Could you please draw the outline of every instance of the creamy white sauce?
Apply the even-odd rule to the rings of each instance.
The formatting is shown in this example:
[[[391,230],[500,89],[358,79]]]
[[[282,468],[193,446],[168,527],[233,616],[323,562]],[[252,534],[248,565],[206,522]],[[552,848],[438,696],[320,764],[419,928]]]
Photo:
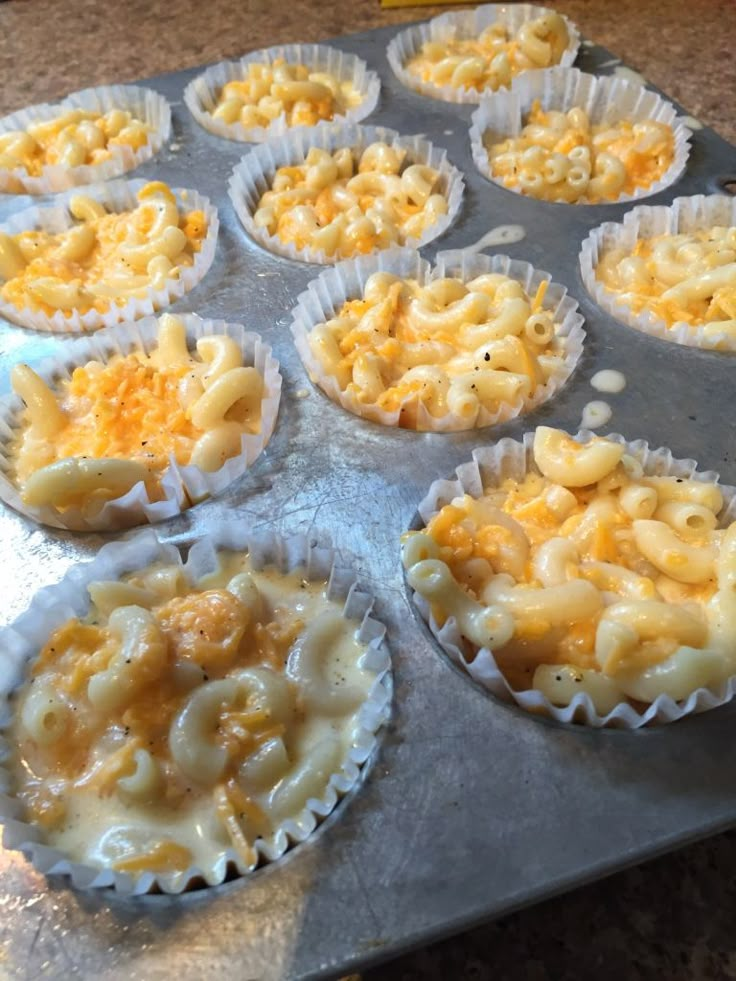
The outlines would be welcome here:
[[[166,839],[190,849],[193,864],[207,871],[232,844],[216,813],[210,788],[191,782],[191,791],[179,805],[160,800],[152,803],[128,803],[115,791],[105,798],[90,788],[69,789],[65,798],[69,810],[63,824],[46,832],[46,842],[75,860],[103,868],[128,857],[144,854]],[[256,572],[240,553],[222,553],[220,570],[200,580],[196,589],[224,588],[233,576],[244,571],[251,573],[268,611],[284,608],[307,625],[325,610],[340,614],[343,605],[326,599],[325,583],[306,581],[303,568],[284,576],[272,567]],[[258,792],[249,787],[249,796],[268,814],[271,800],[316,744],[328,737],[339,740],[339,763],[332,772],[339,772],[360,730],[359,707],[348,714],[315,714],[297,706],[293,717],[288,721],[283,740],[288,752],[290,767],[277,783]],[[354,688],[365,701],[376,676],[359,665],[366,648],[356,640],[357,621],[342,620],[344,627],[322,659],[322,677],[336,689]],[[257,666],[249,657],[249,650],[241,648],[241,657],[230,671]],[[298,817],[306,802],[306,798],[291,812],[272,821],[274,831],[285,819]],[[23,763],[16,755],[15,771],[22,781]],[[16,737],[23,735],[17,714],[14,729]],[[331,774],[320,775],[322,794]]]
[[[624,390],[626,386],[626,379],[624,374],[618,370],[608,369],[603,369],[594,374],[590,381],[591,386],[598,391],[610,394],[617,394]]]
[[[464,247],[463,251],[468,252],[479,252],[487,248],[500,245],[511,244],[518,242],[525,238],[526,233],[524,227],[520,225],[502,225],[492,229],[474,244],[469,246]]]
[[[306,399],[309,395],[309,390],[305,388],[301,388],[295,391],[295,397],[299,399]]]
[[[694,117],[689,115],[680,116],[679,118],[682,123],[692,131],[696,131],[702,129],[704,125],[701,121]]]
[[[647,83],[646,79],[639,73],[628,67],[623,65],[618,65],[613,72],[614,76],[631,82],[640,86],[645,87]]]
[[[584,406],[581,421],[581,428],[586,429],[596,429],[606,424],[610,419],[612,415],[612,411],[610,405],[603,401],[592,401]]]

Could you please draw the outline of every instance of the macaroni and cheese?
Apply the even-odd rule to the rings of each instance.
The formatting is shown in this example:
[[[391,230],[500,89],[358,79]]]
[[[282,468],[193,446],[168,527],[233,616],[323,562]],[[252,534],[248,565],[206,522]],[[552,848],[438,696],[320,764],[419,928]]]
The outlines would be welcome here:
[[[681,234],[668,234],[638,240],[632,250],[615,245],[603,249],[595,273],[598,281],[636,314],[650,313],[668,327],[684,324],[691,328],[703,327],[706,336],[724,334],[736,340],[736,227],[715,226]]]
[[[491,133],[484,134],[483,141],[493,176],[506,187],[541,200],[595,204],[604,201],[613,201],[622,195],[632,195],[637,189],[649,187],[663,177],[673,163],[675,144],[672,126],[651,120],[632,122],[624,118],[615,123],[592,124],[584,108],[574,107],[567,112],[543,111],[539,100],[535,100],[520,135],[500,141]]]
[[[503,20],[498,20],[485,29],[476,37],[451,37],[426,41],[417,54],[409,59],[404,66],[410,75],[422,82],[459,89],[482,91],[495,90],[509,85],[513,77],[525,70],[544,68],[559,64],[570,41],[569,31],[563,17],[552,11],[547,11],[538,17],[523,23],[514,34]]]
[[[144,296],[152,289],[162,289],[168,280],[177,279],[185,267],[191,267],[207,233],[207,221],[202,210],[186,211],[179,206],[170,188],[160,181],[144,185],[137,195],[139,205],[131,211],[110,212],[97,200],[82,194],[70,197],[68,208],[75,221],[67,230],[56,233],[38,229],[12,234],[0,233],[0,297],[18,310],[39,311],[49,316],[60,310],[66,315],[91,311],[107,312],[113,304]]]
[[[80,109],[70,109],[49,120],[30,124],[25,130],[16,130],[0,133],[0,168],[11,170],[22,168],[31,176],[39,176],[45,167],[54,165],[68,167],[100,164],[112,158],[112,148],[125,145],[137,151],[145,145],[153,131],[152,127],[126,110],[114,109],[104,113]]]
[[[503,403],[518,404],[539,395],[539,390],[551,380],[562,380],[570,370],[564,361],[569,350],[552,313],[542,307],[547,284],[545,280],[531,297],[517,281],[499,273],[486,273],[466,282],[457,277],[439,278],[423,286],[415,279],[402,279],[386,272],[376,272],[366,280],[362,298],[345,301],[333,319],[313,327],[307,337],[316,381],[334,380],[353,410],[363,414],[373,409],[397,413],[398,426],[419,429],[432,428],[432,421],[455,416],[452,428],[463,429],[485,424]]]
[[[310,149],[303,164],[279,167],[271,181],[270,189],[260,197],[253,219],[256,227],[299,249],[320,250],[330,257],[348,258],[418,239],[448,211],[448,200],[442,190],[440,172],[429,166],[409,162],[406,150],[378,141],[359,151],[344,147],[331,152],[314,146]]]
[[[160,318],[157,346],[148,355],[142,350],[113,355],[106,363],[92,360],[74,370],[71,377],[50,388],[27,364],[16,364],[11,373],[12,386],[24,403],[21,429],[9,446],[10,476],[20,490],[24,504],[34,507],[51,506],[62,512],[72,507],[92,516],[108,501],[121,497],[142,481],[151,502],[163,499],[161,480],[174,459],[178,465],[193,465],[208,473],[218,471],[227,460],[241,453],[243,436],[261,432],[264,379],[256,368],[245,366],[240,346],[229,335],[200,336],[195,352],[188,349],[185,326],[179,318],[166,314]]]
[[[361,103],[363,97],[352,81],[343,81],[327,71],[312,70],[307,65],[287,63],[284,58],[277,58],[271,63],[248,63],[245,78],[231,80],[222,87],[211,115],[229,125],[239,123],[248,128],[266,127],[283,115],[288,126],[311,126],[343,116]]]
[[[555,705],[567,706],[577,692],[586,692],[602,717],[621,702],[650,703],[662,694],[682,701],[698,688],[716,686],[736,671],[736,525],[717,527],[724,499],[717,485],[679,477],[647,475],[623,444],[598,437],[583,445],[560,431],[540,426],[534,435],[534,466],[522,480],[506,479],[486,489],[481,497],[461,496],[440,509],[422,531],[405,535],[402,556],[410,586],[426,600],[438,625],[454,616],[471,660],[479,649],[487,647],[513,690],[539,689]]]
[[[311,800],[324,798],[333,775],[343,772],[355,744],[366,733],[358,715],[378,677],[363,664],[367,647],[357,639],[357,622],[344,619],[342,605],[327,598],[326,583],[310,581],[303,566],[286,575],[268,567],[258,572],[243,553],[219,552],[219,569],[191,584],[179,566],[159,563],[119,580],[90,583],[91,611],[83,621],[73,617],[54,631],[29,670],[30,677],[15,697],[15,713],[10,729],[14,789],[25,810],[25,819],[42,829],[45,843],[77,862],[127,873],[181,873],[195,866],[210,880],[234,852],[242,872],[258,864],[257,842],[270,842],[287,820],[300,818]]]

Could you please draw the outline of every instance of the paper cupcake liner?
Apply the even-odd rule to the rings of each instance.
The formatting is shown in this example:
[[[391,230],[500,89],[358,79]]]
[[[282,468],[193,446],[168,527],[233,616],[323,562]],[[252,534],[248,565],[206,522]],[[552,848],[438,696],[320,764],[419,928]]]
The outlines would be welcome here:
[[[244,520],[230,517],[191,547],[185,562],[176,547],[161,543],[151,529],[103,547],[93,561],[73,566],[61,582],[37,592],[27,612],[0,633],[4,655],[0,665],[0,723],[5,731],[12,717],[11,694],[23,681],[27,664],[44,644],[52,630],[73,616],[84,616],[90,605],[85,586],[95,579],[115,579],[159,561],[181,564],[190,583],[216,569],[216,550],[247,550],[256,569],[273,563],[284,573],[303,565],[310,580],[329,579],[328,598],[344,601],[343,616],[360,622],[357,639],[367,647],[361,666],[375,675],[375,680],[358,717],[358,727],[352,747],[340,769],[331,776],[321,798],[310,798],[300,815],[281,824],[271,838],[256,841],[257,862],[248,866],[234,850],[228,848],[210,868],[193,867],[178,873],[144,873],[136,878],[128,874],[71,861],[64,853],[44,844],[41,829],[24,821],[22,805],[13,795],[11,773],[0,764],[0,821],[4,826],[3,846],[22,851],[42,874],[68,875],[75,888],[113,887],[118,893],[139,895],[154,890],[177,894],[203,880],[209,885],[221,884],[233,867],[241,876],[252,871],[256,864],[275,861],[293,845],[306,840],[342,797],[359,783],[363,766],[377,747],[377,732],[390,715],[392,688],[390,656],[384,642],[385,626],[373,616],[374,597],[361,586],[353,570],[341,563],[332,549],[311,547],[304,536],[283,538],[272,533],[253,533]],[[4,735],[0,733],[0,757],[7,762],[10,747]]]
[[[664,123],[672,128],[674,136],[674,159],[667,171],[647,188],[637,188],[633,194],[622,194],[614,200],[600,202],[597,206],[637,200],[654,194],[673,184],[684,172],[689,157],[691,132],[677,116],[673,106],[657,94],[630,81],[613,77],[596,77],[572,68],[555,68],[526,72],[513,79],[511,88],[486,95],[472,116],[470,134],[472,156],[477,167],[484,177],[507,190],[521,195],[521,188],[506,188],[502,179],[493,175],[482,137],[490,130],[498,142],[519,136],[524,125],[523,119],[530,111],[535,100],[539,100],[543,109],[565,112],[577,107],[584,109],[593,124],[613,124],[623,119],[638,123],[646,120]]]
[[[466,281],[487,273],[501,273],[520,282],[529,295],[534,296],[540,283],[545,281],[549,284],[542,307],[552,312],[558,325],[555,336],[565,339],[566,354],[557,374],[538,387],[533,396],[502,403],[494,413],[482,407],[473,425],[451,412],[440,418],[433,417],[421,402],[417,410],[417,431],[451,432],[499,424],[531,411],[554,396],[569,380],[581,356],[585,334],[583,317],[578,311],[578,305],[563,286],[552,282],[549,273],[537,270],[528,263],[501,255],[490,256],[462,250],[437,253],[435,268],[416,251],[396,248],[354,260],[346,260],[321,273],[298,298],[292,317],[291,329],[297,350],[310,378],[334,401],[353,414],[387,426],[399,427],[402,409],[388,411],[376,406],[361,404],[351,392],[341,390],[335,378],[325,373],[310,349],[308,337],[313,328],[337,315],[345,301],[361,297],[367,280],[374,272],[383,271],[405,278],[417,279],[422,285],[447,276],[457,276]]]
[[[431,166],[440,173],[439,190],[448,200],[448,213],[442,216],[417,239],[407,238],[406,247],[419,249],[442,235],[457,217],[463,197],[464,181],[461,172],[451,164],[445,151],[419,136],[401,136],[395,131],[384,127],[323,124],[316,127],[291,130],[288,134],[255,148],[245,155],[236,166],[229,180],[229,195],[239,219],[250,236],[264,248],[271,252],[293,260],[328,265],[341,261],[338,257],[327,256],[324,251],[311,248],[297,249],[292,243],[284,243],[276,236],[271,236],[267,230],[256,226],[253,219],[261,196],[270,189],[276,170],[283,166],[302,164],[311,148],[316,147],[332,152],[341,147],[349,147],[358,153],[374,142],[382,141],[393,147],[406,150],[409,162]]]
[[[282,383],[278,362],[272,357],[271,349],[258,334],[245,332],[242,325],[216,320],[204,320],[193,314],[178,315],[185,325],[190,348],[194,348],[197,338],[224,333],[239,345],[245,366],[254,366],[264,378],[264,394],[261,406],[261,433],[242,435],[240,454],[227,460],[218,471],[207,473],[192,465],[178,465],[172,453],[169,467],[160,478],[164,498],[160,501],[151,501],[142,481],[124,495],[106,503],[95,516],[85,516],[79,508],[61,512],[52,506],[34,507],[25,504],[17,487],[11,478],[13,459],[9,452],[10,443],[21,431],[23,401],[15,394],[0,399],[0,499],[17,511],[41,524],[76,531],[109,531],[170,518],[205,498],[216,494],[243,475],[263,451],[271,438],[277,419]],[[126,355],[135,350],[143,350],[147,353],[156,348],[158,336],[158,320],[152,317],[68,343],[59,356],[43,360],[34,370],[49,384],[56,385],[70,377],[75,368],[92,360],[106,364],[114,354]]]
[[[525,23],[546,13],[557,12],[565,22],[569,36],[569,42],[559,64],[564,67],[570,66],[575,62],[580,44],[580,35],[575,25],[558,11],[542,6],[526,3],[510,5],[487,4],[468,10],[446,12],[425,23],[414,25],[400,32],[392,39],[387,48],[387,59],[395,75],[404,86],[431,98],[453,103],[478,104],[485,93],[474,89],[465,89],[423,81],[410,73],[405,67],[408,61],[419,53],[426,42],[476,37],[484,30],[499,20],[507,24],[513,34]]]
[[[311,44],[292,44],[284,46],[277,46],[253,52],[235,62],[222,62],[209,68],[189,83],[184,91],[184,102],[200,126],[212,134],[229,140],[253,143],[260,143],[291,132],[284,113],[266,127],[246,127],[239,123],[229,124],[210,115],[216,107],[219,93],[227,82],[245,78],[250,63],[271,63],[282,57],[288,64],[301,64],[314,71],[327,72],[342,82],[351,82],[362,95],[361,104],[334,118],[337,123],[354,124],[365,118],[375,110],[380,95],[380,79],[376,73],[369,70],[366,62],[356,56],[325,45]]]
[[[103,163],[69,167],[57,164],[45,166],[38,177],[30,176],[24,168],[0,169],[0,192],[36,195],[61,192],[79,186],[107,181],[125,174],[152,158],[171,136],[171,110],[165,98],[153,90],[133,85],[116,85],[90,88],[74,93],[57,104],[40,104],[16,112],[0,120],[0,134],[15,130],[26,130],[29,125],[50,120],[72,109],[80,109],[104,114],[114,109],[129,110],[134,116],[152,127],[147,143],[138,149],[128,146],[110,146],[111,158]]]
[[[502,701],[516,704],[532,714],[546,716],[563,723],[579,722],[597,728],[637,729],[648,724],[664,724],[723,705],[731,700],[736,692],[736,675],[726,680],[716,689],[699,688],[680,703],[662,694],[642,712],[627,702],[620,703],[607,716],[599,716],[587,693],[577,693],[567,707],[556,707],[538,690],[517,691],[511,688],[497,665],[491,650],[483,647],[470,662],[463,653],[463,639],[453,616],[441,627],[437,624],[425,599],[411,590],[416,607],[444,652],[476,682]],[[477,498],[489,487],[498,485],[505,479],[521,480],[529,472],[539,472],[534,462],[533,448],[534,432],[527,432],[521,441],[505,438],[490,446],[477,448],[472,454],[472,460],[456,468],[457,480],[436,480],[417,508],[424,524],[455,497],[467,494]],[[605,438],[625,445],[628,452],[641,463],[647,475],[684,477],[707,483],[718,482],[719,476],[715,471],[699,471],[695,460],[675,458],[668,448],[651,449],[645,440],[628,441],[620,434],[609,434]],[[736,520],[736,487],[719,484],[725,502],[719,517],[719,528]],[[586,443],[597,436],[592,431],[582,430],[573,438]]]
[[[215,255],[219,225],[217,210],[206,197],[191,189],[172,188],[178,207],[187,211],[201,210],[206,217],[207,231],[199,252],[193,254],[193,266],[181,268],[178,278],[168,278],[161,289],[147,288],[144,297],[124,300],[119,303],[111,301],[109,309],[104,314],[92,309],[82,314],[75,310],[68,316],[58,309],[52,316],[28,307],[20,309],[0,297],[0,315],[20,326],[40,331],[59,333],[84,333],[145,317],[172,304],[194,288],[209,270]],[[14,214],[0,227],[0,231],[12,235],[39,228],[52,233],[64,232],[75,223],[68,209],[69,198],[79,191],[64,196],[48,207],[31,207]],[[129,181],[122,180],[84,188],[84,194],[103,204],[110,212],[132,211],[138,204],[136,193],[149,182],[137,179]]]
[[[681,321],[670,327],[651,312],[644,311],[638,315],[614,293],[608,291],[596,277],[595,272],[602,252],[617,246],[632,250],[638,238],[648,238],[666,234],[681,234],[715,226],[736,226],[736,198],[724,195],[692,196],[675,198],[671,206],[637,206],[627,213],[621,223],[607,222],[592,230],[583,242],[579,258],[581,276],[588,293],[602,309],[627,326],[655,337],[681,345],[706,349],[732,352],[736,351],[736,337],[724,334],[707,333],[707,325],[693,326]]]

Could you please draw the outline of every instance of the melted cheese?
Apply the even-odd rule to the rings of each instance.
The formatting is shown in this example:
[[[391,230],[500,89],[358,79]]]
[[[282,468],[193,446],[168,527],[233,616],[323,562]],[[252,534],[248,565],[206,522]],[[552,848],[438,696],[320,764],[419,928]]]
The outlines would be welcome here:
[[[44,827],[47,843],[78,861],[131,873],[177,871],[196,865],[207,871],[228,848],[235,848],[248,863],[255,860],[253,845],[258,837],[271,837],[281,820],[298,815],[306,801],[296,796],[291,810],[274,810],[272,802],[315,746],[326,739],[337,741],[339,760],[344,761],[359,731],[358,711],[376,677],[359,665],[365,648],[355,639],[356,624],[340,619],[342,626],[323,657],[322,677],[334,692],[356,692],[360,700],[342,711],[305,706],[299,682],[287,670],[290,650],[307,625],[324,611],[340,612],[341,607],[325,597],[325,584],[303,580],[303,569],[284,575],[272,569],[255,571],[242,553],[222,552],[219,569],[190,588],[166,567],[156,566],[126,578],[132,585],[156,592],[152,611],[166,639],[166,661],[153,675],[141,674],[135,699],[105,713],[90,704],[85,685],[68,683],[75,670],[88,680],[118,653],[105,618],[91,612],[92,624],[72,620],[55,630],[31,670],[33,682],[19,691],[11,736],[14,747],[13,768],[17,794],[26,806],[28,818]],[[227,752],[223,778],[211,787],[191,780],[178,767],[169,747],[169,728],[194,689],[207,682],[230,677],[240,669],[267,666],[286,676],[296,704],[287,721],[276,724],[267,710],[253,707],[222,709],[213,740]],[[23,707],[36,684],[50,685],[68,708],[64,736],[49,745],[38,745],[22,723]],[[250,782],[238,774],[240,766],[271,739],[283,740],[289,765],[275,783]],[[136,801],[121,791],[118,781],[134,772],[136,751],[143,749],[152,755],[161,773],[159,787],[146,801]],[[233,575],[249,573],[261,594],[262,610],[256,618],[226,587]],[[146,672],[145,664],[135,657],[135,672]],[[320,778],[324,789],[331,773],[323,772]]]

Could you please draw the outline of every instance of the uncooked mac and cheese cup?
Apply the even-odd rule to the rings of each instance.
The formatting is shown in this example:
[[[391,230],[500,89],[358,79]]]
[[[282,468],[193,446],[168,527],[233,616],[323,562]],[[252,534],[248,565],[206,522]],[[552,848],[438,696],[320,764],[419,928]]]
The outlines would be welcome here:
[[[24,398],[17,394],[0,399],[0,499],[24,515],[44,525],[78,531],[110,531],[169,518],[208,497],[219,493],[246,472],[266,447],[275,428],[282,384],[278,363],[258,334],[247,332],[242,325],[202,319],[193,314],[165,315],[119,326],[69,343],[60,356],[48,359],[23,374],[11,376]],[[139,354],[146,356],[136,370],[144,373],[152,355],[172,374],[168,390],[176,393],[176,404],[163,405],[166,383],[157,395],[156,375],[136,382],[132,369],[106,380],[101,369],[112,361]],[[241,426],[224,418],[249,387],[254,370],[260,378],[252,426]],[[74,389],[75,423],[68,435],[69,418],[57,405],[62,385],[68,406]],[[107,415],[91,423],[86,401]],[[177,463],[175,451],[181,443],[191,461]],[[71,384],[75,369],[84,369],[81,379]],[[57,444],[66,448],[57,458],[52,450]],[[153,457],[150,472],[146,472],[146,457]],[[197,431],[189,437],[189,419]],[[17,470],[22,460],[23,481]],[[129,409],[123,412],[127,393]],[[200,466],[191,462],[194,453]],[[210,382],[205,375],[218,375]]]
[[[419,136],[403,136],[385,127],[322,125],[309,129],[302,128],[251,150],[235,167],[229,183],[229,194],[239,218],[249,235],[265,249],[292,260],[323,264],[397,245],[420,248],[445,233],[460,211],[464,187],[463,175],[450,162],[445,151]]]
[[[584,430],[571,440],[567,433],[542,428],[518,441],[508,438],[475,450],[470,461],[456,468],[457,479],[435,481],[418,507],[421,523],[402,537],[402,557],[414,603],[444,652],[476,682],[501,700],[561,722],[630,729],[667,723],[726,704],[736,694],[736,660],[730,638],[736,615],[733,592],[736,563],[736,488],[721,485],[715,472],[698,470],[695,461],[675,459],[667,448],[651,449],[644,440],[629,442],[616,433],[602,438]],[[443,541],[451,547],[453,570],[440,559]],[[628,552],[630,568],[615,564],[619,546]],[[599,483],[589,484],[596,468],[611,471]],[[530,540],[519,522],[533,522],[534,531]],[[617,506],[627,521],[609,523]],[[466,591],[456,577],[478,588],[479,594]],[[712,586],[705,599],[697,600],[701,586]],[[497,654],[483,639],[494,636]],[[470,542],[480,541],[484,558]],[[595,616],[606,611],[596,630]],[[526,582],[529,575],[543,585]],[[550,649],[539,648],[549,638]]]
[[[281,857],[291,847],[307,839],[343,796],[357,785],[376,748],[378,731],[390,715],[392,681],[384,626],[373,615],[374,598],[330,548],[311,547],[305,537],[253,532],[237,517],[219,525],[188,548],[185,562],[179,548],[161,543],[151,530],[103,547],[93,561],[73,566],[61,582],[38,592],[24,614],[2,633],[3,656],[0,672],[3,759],[0,810],[5,846],[22,851],[40,872],[66,875],[77,888],[112,887],[121,894],[178,893],[202,884],[215,885]],[[97,763],[80,781],[73,753],[79,724],[90,729]],[[91,643],[106,643],[111,655],[104,668],[87,662],[83,647],[74,647],[75,631]],[[26,783],[21,758],[42,776],[37,786]],[[58,760],[60,781],[44,781],[50,757]],[[78,667],[73,681],[63,670],[70,657]],[[80,708],[74,729],[67,722],[73,708]],[[81,623],[94,605],[96,624]],[[247,660],[240,666],[242,643],[249,644]],[[154,711],[146,697],[163,697]],[[302,700],[299,712],[292,711],[296,692]],[[151,808],[165,788],[167,800]],[[175,665],[162,672],[162,657]]]
[[[682,175],[687,164],[691,134],[670,103],[654,93],[626,79],[594,77],[573,68],[556,68],[523,73],[512,81],[510,89],[485,95],[472,117],[470,136],[473,159],[484,177],[512,191],[545,200],[589,204],[602,204],[637,200],[668,188]]]
[[[571,376],[581,355],[585,333],[577,302],[548,275],[519,260],[460,251],[439,252],[434,267],[415,250],[395,249],[344,262],[322,272],[298,298],[291,327],[297,349],[310,378],[334,401],[355,415],[384,425],[446,433],[502,423],[532,410],[553,397]]]
[[[19,326],[55,333],[84,333],[145,317],[174,303],[198,284],[211,266],[215,254],[219,224],[217,211],[208,199],[195,190],[168,187],[160,182],[120,180],[67,193],[50,206],[28,208],[11,216],[0,228],[0,314]],[[120,235],[120,228],[111,229],[111,218],[118,215],[129,215],[130,234]],[[79,266],[89,271],[89,278],[80,279]],[[63,241],[48,241],[48,235],[63,236]]]
[[[408,88],[435,99],[458,103],[478,103],[485,92],[507,87],[519,72],[548,67],[552,65],[571,66],[576,58],[580,42],[579,34],[574,24],[564,16],[546,7],[523,3],[508,6],[492,4],[483,5],[471,10],[444,13],[427,22],[404,29],[393,38],[387,49],[388,61],[398,79]]]
[[[736,352],[736,265],[733,260],[736,243],[736,200],[724,195],[677,197],[671,206],[637,206],[625,215],[621,223],[607,222],[592,230],[583,243],[579,259],[581,275],[589,294],[601,308],[626,326],[658,338],[686,346],[726,352]]]
[[[138,86],[118,85],[90,88],[74,93],[57,104],[41,104],[18,111],[0,120],[0,192],[39,195],[64,191],[75,187],[108,181],[129,172],[154,157],[171,136],[171,112],[167,101],[155,91]]]
[[[212,66],[189,83],[184,92],[184,102],[200,126],[217,136],[235,141],[258,143],[286,134],[292,127],[317,124],[323,121],[357,123],[375,111],[380,92],[380,81],[376,73],[369,70],[365,62],[356,56],[325,45],[291,44],[253,52],[235,62],[225,62]]]

